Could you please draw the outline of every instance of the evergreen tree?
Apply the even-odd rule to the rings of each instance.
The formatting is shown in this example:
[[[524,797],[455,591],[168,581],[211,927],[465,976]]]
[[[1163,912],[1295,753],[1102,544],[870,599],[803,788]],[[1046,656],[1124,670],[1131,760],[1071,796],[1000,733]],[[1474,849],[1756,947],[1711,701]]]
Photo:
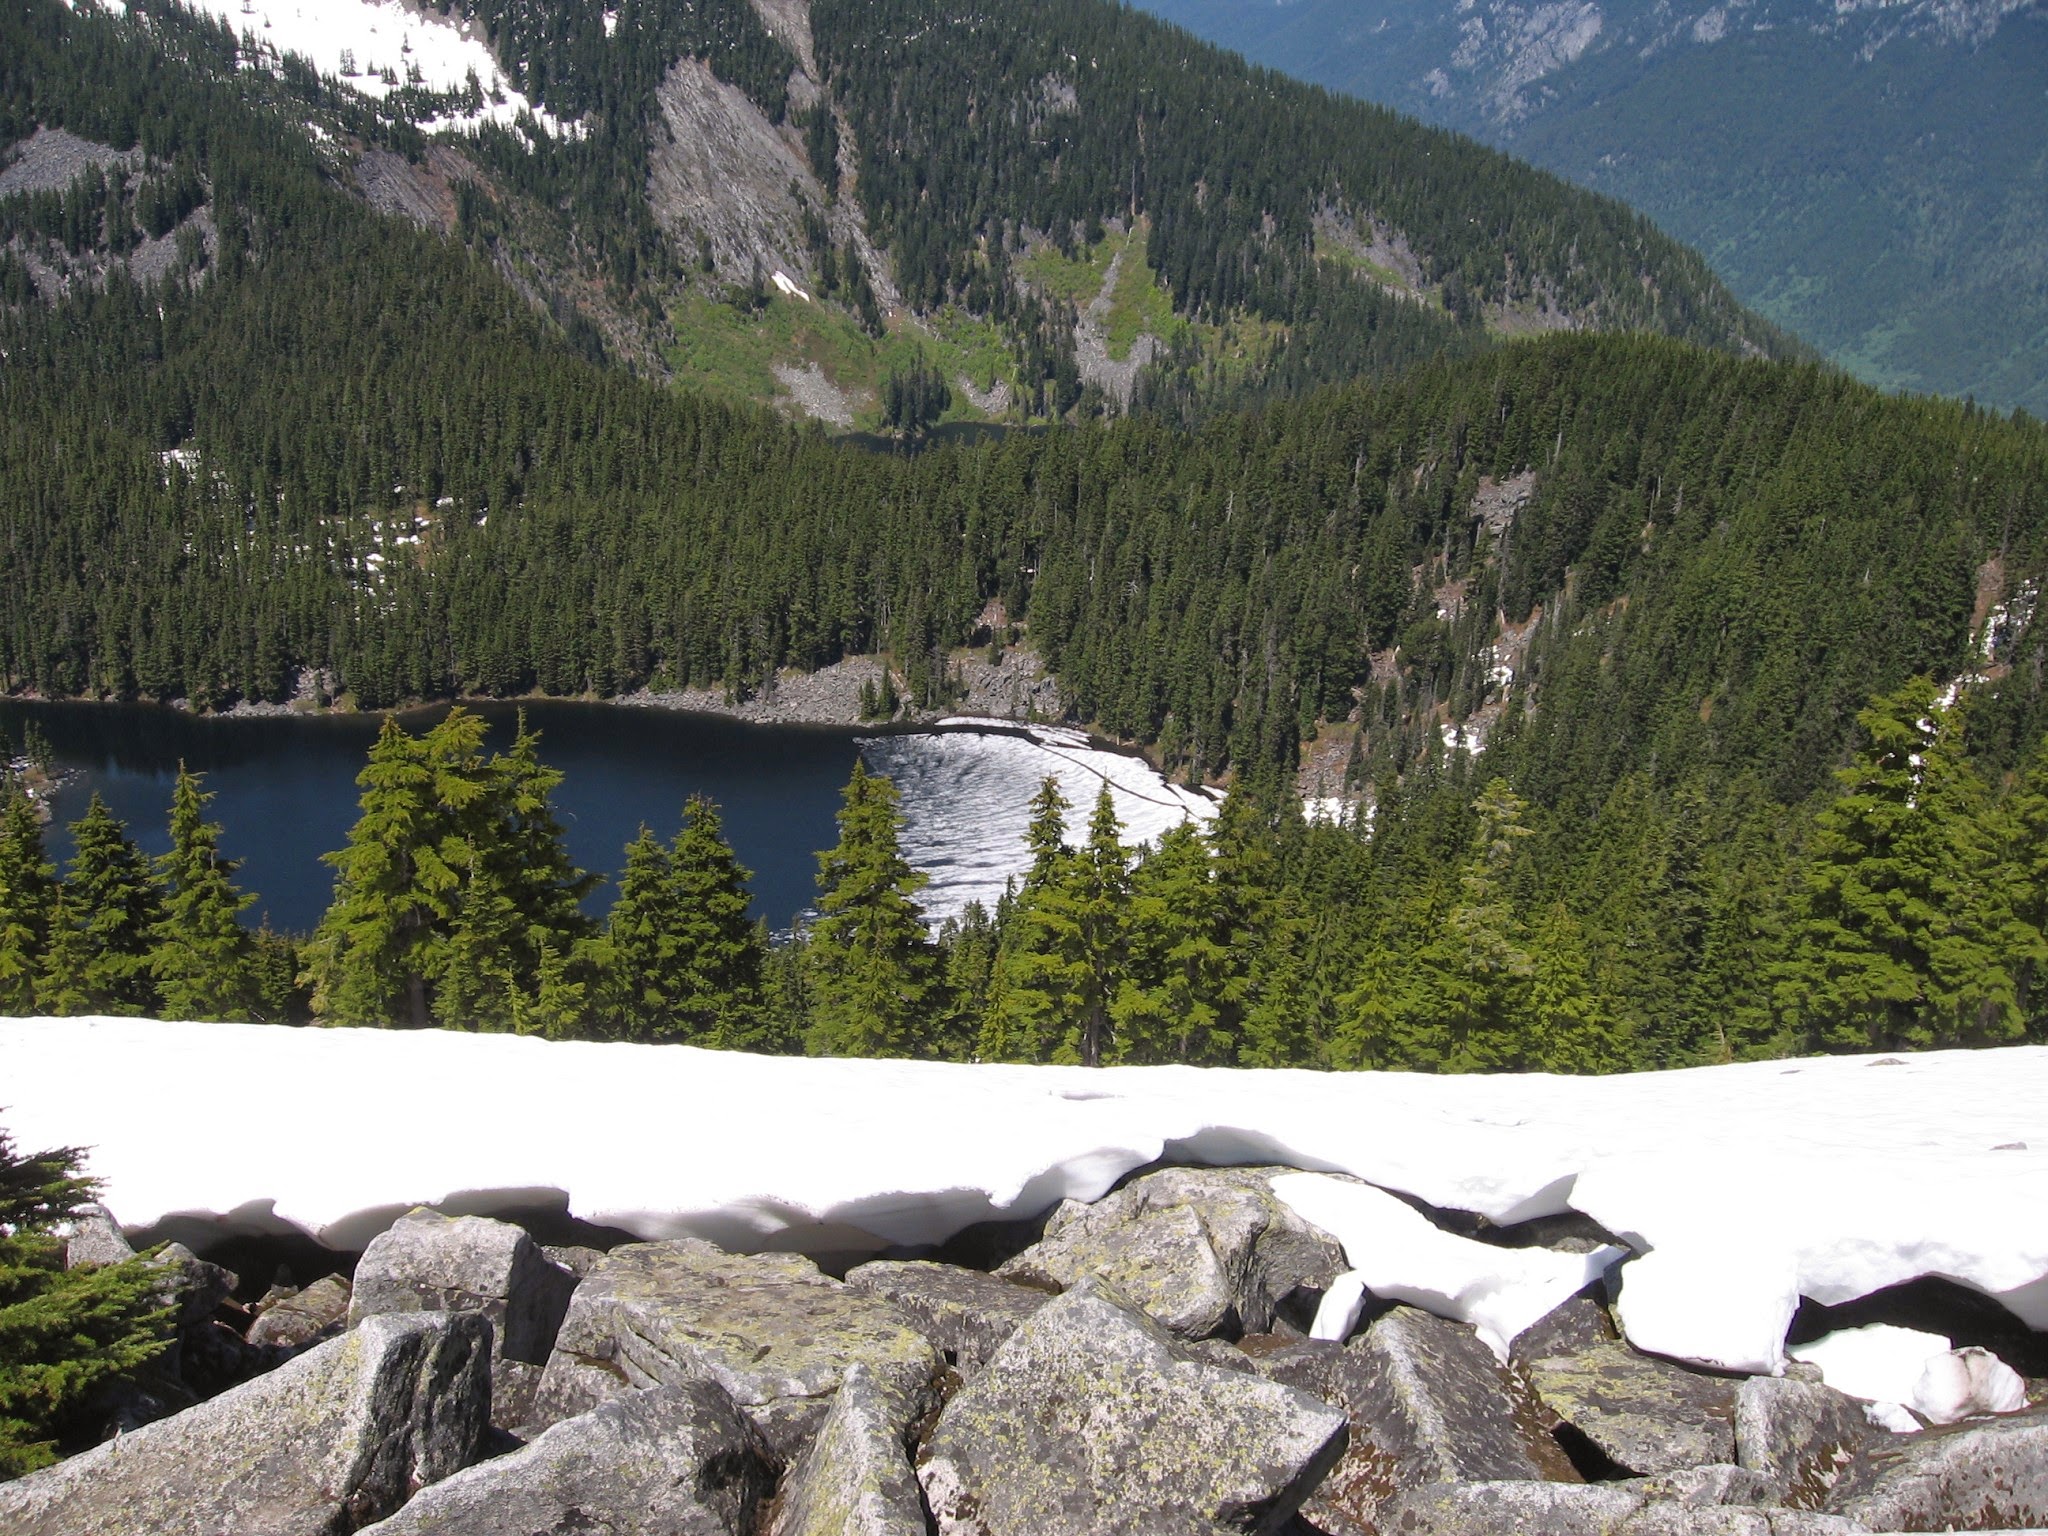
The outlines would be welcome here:
[[[617,1039],[645,1041],[660,1038],[669,1028],[676,1011],[679,914],[676,909],[676,888],[669,849],[644,825],[626,851],[626,860],[607,919],[602,966],[605,980],[607,1032]]]
[[[1132,873],[1127,926],[1128,964],[1112,1005],[1119,1062],[1225,1065],[1235,1061],[1236,1045],[1225,1029],[1226,1015],[1239,1000],[1208,844],[1199,827],[1190,820],[1168,830]]]
[[[82,924],[73,919],[70,892],[60,884],[52,903],[49,942],[35,986],[34,1007],[41,1014],[60,1017],[94,1013],[97,1002],[85,984],[92,956]]]
[[[0,787],[0,1015],[25,1015],[35,1011],[36,978],[41,970],[49,938],[56,893],[54,866],[46,860],[41,826],[32,804],[19,785],[11,781]]]
[[[162,894],[147,860],[95,792],[84,817],[70,827],[75,846],[65,882],[65,917],[80,939],[76,949],[53,938],[47,965],[50,971],[72,964],[82,951],[83,966],[76,978],[56,978],[59,987],[75,984],[89,1012],[134,1015],[156,1011],[160,998],[149,966],[154,942],[164,912]]]
[[[762,1039],[760,1020],[763,947],[759,930],[749,917],[751,872],[739,863],[724,835],[718,806],[704,796],[692,796],[685,808],[683,824],[674,843],[671,865],[677,911],[675,1035],[698,1044],[751,1049]]]
[[[1233,986],[1217,1029],[1237,1042],[1239,1064],[1258,1068],[1305,1065],[1315,1059],[1318,1022],[1311,1013],[1307,969],[1309,927],[1279,854],[1283,834],[1300,830],[1299,802],[1270,783],[1241,782],[1233,786],[1213,826],[1215,882]]]
[[[914,895],[927,880],[901,857],[899,799],[893,783],[856,763],[837,818],[841,833],[838,844],[820,856],[820,915],[809,936],[805,957],[811,1021],[805,1047],[813,1055],[911,1056],[924,1054],[942,1001],[938,951],[929,936]]]
[[[1984,784],[1963,756],[1961,724],[1937,704],[1933,682],[1922,677],[1875,701],[1857,717],[1867,739],[1855,762],[1837,774],[1844,791],[1819,817],[1796,951],[1781,972],[1776,994],[1809,1048],[1861,1050],[2000,1043],[2020,1038],[2023,1028],[2016,968],[2035,962],[2041,937],[2016,919],[2015,899],[2024,899],[2000,873]]]
[[[22,1156],[6,1132],[0,1130],[0,1482],[54,1461],[53,1436],[68,1414],[104,1381],[140,1366],[164,1348],[169,1334],[153,1293],[161,1278],[136,1260],[105,1267],[64,1268],[62,1242],[52,1231],[96,1193],[93,1181],[77,1176],[83,1153],[71,1147]]]
[[[231,880],[237,865],[219,855],[220,826],[204,820],[204,808],[215,796],[201,791],[199,777],[186,771],[181,762],[170,817],[171,851],[156,862],[164,893],[164,913],[155,930],[150,962],[166,1016],[197,1021],[246,1019],[257,1002],[253,937],[238,918],[256,899],[237,890]]]

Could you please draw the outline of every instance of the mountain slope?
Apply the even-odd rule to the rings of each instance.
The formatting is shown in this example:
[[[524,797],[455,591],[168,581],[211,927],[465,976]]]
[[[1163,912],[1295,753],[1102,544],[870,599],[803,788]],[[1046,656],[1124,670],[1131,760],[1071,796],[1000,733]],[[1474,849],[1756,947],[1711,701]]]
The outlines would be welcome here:
[[[1786,351],[1794,344],[1734,303],[1700,260],[1628,210],[1459,139],[1242,65],[1146,18],[1091,0],[985,13],[957,0],[595,5],[479,0],[444,17],[372,0],[334,0],[314,28],[282,0],[203,0],[203,16],[144,0],[125,13],[32,0],[13,20],[21,62],[94,32],[126,33],[177,55],[185,68],[305,121],[326,176],[374,204],[477,249],[586,353],[843,424],[921,426],[936,418],[1040,420],[1150,404],[1192,415],[1550,328],[1646,328],[1738,350]],[[37,126],[57,127],[68,109],[48,86],[26,79],[0,135],[0,173]]]
[[[1893,5],[1821,5],[1812,0],[1654,3],[1650,0],[1286,0],[1146,0],[1146,8],[1265,63],[1477,136],[1636,206],[1705,254],[1743,300],[1879,385],[1959,394],[2040,412],[2048,408],[2048,12],[2025,0],[1919,0]]]

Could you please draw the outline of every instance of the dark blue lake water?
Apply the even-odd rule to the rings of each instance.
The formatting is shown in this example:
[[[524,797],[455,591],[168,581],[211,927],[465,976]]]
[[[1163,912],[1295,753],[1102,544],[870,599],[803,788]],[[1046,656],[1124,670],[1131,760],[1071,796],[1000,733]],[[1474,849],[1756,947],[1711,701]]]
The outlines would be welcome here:
[[[48,739],[60,766],[76,771],[57,796],[48,849],[60,862],[72,852],[66,827],[97,791],[147,852],[163,853],[172,786],[181,759],[218,795],[208,814],[224,826],[223,849],[243,863],[238,882],[260,898],[249,914],[286,931],[310,931],[331,897],[331,873],[319,856],[342,846],[357,813],[356,777],[382,722],[374,716],[205,719],[157,706],[0,702],[0,729],[17,742],[32,719]],[[686,797],[699,792],[720,803],[727,836],[754,876],[755,913],[781,928],[815,899],[816,851],[834,844],[839,794],[857,758],[859,735],[849,729],[741,724],[715,717],[593,704],[537,702],[526,705],[529,724],[540,732],[542,759],[566,774],[555,801],[575,861],[609,878],[588,906],[596,914],[608,907],[625,848],[643,822],[665,839],[674,835]],[[493,748],[508,744],[514,727],[516,706],[472,705],[491,724]],[[438,708],[404,716],[405,726],[417,732],[446,712]]]

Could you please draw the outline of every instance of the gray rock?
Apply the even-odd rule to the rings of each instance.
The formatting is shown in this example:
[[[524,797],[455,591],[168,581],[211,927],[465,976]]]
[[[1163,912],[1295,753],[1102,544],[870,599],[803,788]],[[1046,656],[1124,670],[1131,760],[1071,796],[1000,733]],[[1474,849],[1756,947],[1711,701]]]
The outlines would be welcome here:
[[[1744,1381],[1737,1390],[1734,1423],[1738,1463],[1770,1480],[1777,1502],[1791,1508],[1818,1509],[1852,1455],[1877,1435],[1860,1402],[1817,1382],[1759,1376]]]
[[[370,1242],[357,1266],[348,1314],[351,1327],[370,1316],[417,1311],[481,1310],[495,1329],[494,1358],[545,1364],[577,1281],[569,1271],[553,1263],[520,1227],[480,1217],[449,1218],[431,1210],[415,1208]]]
[[[1880,1531],[2048,1527],[2048,1410],[2037,1410],[1999,1420],[1974,1422],[1906,1436],[1880,1435],[1853,1457],[1830,1492],[1824,1508]]]
[[[1277,1532],[1342,1452],[1347,1436],[1343,1414],[1306,1394],[1259,1377],[1210,1367],[1105,1284],[1090,1279],[1039,1310],[948,1403],[922,1447],[918,1474],[941,1536],[1212,1536],[1220,1530]]]
[[[887,1300],[916,1325],[949,1362],[967,1376],[976,1372],[1017,1327],[1047,1301],[1051,1294],[977,1271],[931,1262],[874,1261],[854,1267],[845,1277],[848,1287]]]
[[[1735,1382],[1703,1375],[1639,1353],[1619,1342],[1596,1345],[1575,1355],[1532,1361],[1526,1372],[1546,1412],[1579,1434],[1626,1472],[1644,1475],[1709,1464],[1735,1462],[1734,1414]]]
[[[605,1255],[602,1250],[583,1246],[561,1246],[547,1245],[541,1250],[551,1262],[568,1271],[579,1280],[604,1260]]]
[[[1678,1470],[1635,1481],[1632,1485],[1638,1488],[1649,1501],[1700,1507],[1739,1505],[1765,1505],[1777,1503],[1777,1490],[1772,1481],[1761,1473],[1733,1464],[1717,1463]]]
[[[1351,1440],[1345,1455],[1304,1509],[1309,1518],[1334,1531],[1371,1531],[1382,1503],[1396,1490],[1435,1484],[1550,1480],[1576,1483],[1578,1477],[1557,1446],[1518,1402],[1516,1384],[1470,1328],[1402,1305],[1380,1317],[1365,1332],[1325,1360],[1331,1399],[1347,1411]],[[1315,1356],[1300,1349],[1294,1353],[1305,1379]]]
[[[863,1366],[850,1366],[823,1424],[786,1479],[768,1536],[925,1536],[926,1524],[921,1492],[904,1447],[901,1426],[895,1424],[887,1402]]]
[[[175,1309],[174,1327],[184,1330],[210,1323],[218,1309],[231,1297],[240,1280],[233,1272],[201,1259],[181,1243],[167,1243],[145,1263],[160,1275],[152,1288],[161,1305]]]
[[[1866,1529],[1855,1522],[1815,1512],[1652,1502],[1619,1524],[1613,1536],[1857,1536]]]
[[[393,1517],[369,1529],[378,1536],[523,1536],[527,1533],[601,1533],[605,1536],[750,1536],[773,1483],[765,1445],[721,1388],[702,1380],[618,1397],[588,1414],[557,1424],[517,1451],[470,1468],[420,1493]]]
[[[0,1528],[13,1536],[185,1536],[328,1536],[348,1532],[395,1511],[415,1492],[473,1461],[488,1426],[490,1325],[477,1315],[422,1314],[380,1317],[230,1392],[0,1488]]]
[[[823,1275],[810,1261],[794,1254],[732,1255],[696,1239],[620,1246],[584,1280],[575,1295],[538,1393],[531,1422],[542,1427],[629,1389],[706,1378],[719,1382],[763,1434],[778,1459],[793,1457],[822,1421],[849,1365],[865,1364],[901,1426],[924,1415],[941,1364],[930,1342],[894,1306]]]
[[[1167,1168],[1136,1180],[1090,1206],[1065,1201],[1048,1223],[1041,1240],[1000,1267],[998,1274],[1023,1283],[1059,1291],[1094,1276],[1103,1279],[1170,1331],[1187,1338],[1266,1332],[1281,1317],[1305,1326],[1321,1293],[1345,1267],[1341,1246],[1303,1221],[1271,1192],[1268,1170]]]
[[[252,1346],[298,1350],[346,1329],[352,1288],[349,1281],[341,1275],[328,1275],[303,1290],[277,1300],[263,1310],[251,1326],[247,1338]]]
[[[1619,1526],[1642,1507],[1642,1494],[1624,1486],[1612,1484],[1570,1484],[1523,1481],[1487,1481],[1429,1484],[1397,1491],[1379,1508],[1376,1529],[1384,1536],[1502,1536],[1506,1533],[1529,1533],[1533,1536],[1613,1536]]]
[[[118,1223],[105,1206],[94,1203],[79,1207],[73,1214],[66,1237],[65,1262],[67,1269],[87,1265],[113,1265],[136,1256],[136,1251],[128,1242]]]
[[[1573,1355],[1618,1339],[1619,1333],[1605,1304],[1599,1299],[1596,1287],[1576,1295],[1516,1337],[1511,1344],[1511,1364],[1523,1368],[1535,1360]]]

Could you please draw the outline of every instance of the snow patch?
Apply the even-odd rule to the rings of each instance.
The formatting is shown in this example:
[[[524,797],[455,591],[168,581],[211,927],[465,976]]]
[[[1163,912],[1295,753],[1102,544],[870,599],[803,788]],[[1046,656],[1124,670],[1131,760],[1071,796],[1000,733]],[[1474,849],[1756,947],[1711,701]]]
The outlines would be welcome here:
[[[1039,1213],[1063,1197],[1096,1200],[1123,1174],[1159,1159],[1212,1164],[1272,1163],[1342,1174],[1502,1224],[1578,1209],[1643,1255],[1621,1266],[1623,1324],[1636,1345],[1699,1363],[1781,1356],[1781,1339],[1759,1349],[1757,1320],[1787,1316],[1800,1294],[1829,1305],[1935,1273],[1995,1296],[2031,1327],[2048,1326],[2048,1231],[2032,1214],[2048,1207],[2048,1154],[2001,1147],[2048,1147],[2048,1046],[1758,1063],[1598,1078],[1009,1066],[773,1058],[692,1049],[424,1031],[283,1028],[120,1019],[0,1020],[6,1127],[23,1147],[85,1145],[108,1204],[141,1234],[204,1244],[237,1233],[298,1231],[355,1250],[414,1203],[488,1214],[547,1204],[648,1239],[696,1234],[731,1247],[826,1251],[938,1242],[974,1221]],[[1689,1307],[1644,1310],[1644,1272],[1651,1263],[1693,1272],[1665,1282]],[[1373,1285],[1451,1288],[1421,1272],[1377,1276]]]
[[[772,275],[772,281],[777,290],[786,296],[795,298],[807,303],[812,301],[810,294],[781,270],[777,268]]]
[[[252,42],[258,57],[274,68],[287,52],[306,58],[321,75],[335,77],[361,94],[380,100],[408,86],[436,93],[466,93],[473,79],[482,97],[480,105],[420,122],[423,131],[473,130],[487,123],[513,128],[524,117],[555,137],[573,136],[579,131],[538,107],[513,87],[487,44],[471,23],[408,7],[393,0],[192,0],[194,9],[221,21]]]

